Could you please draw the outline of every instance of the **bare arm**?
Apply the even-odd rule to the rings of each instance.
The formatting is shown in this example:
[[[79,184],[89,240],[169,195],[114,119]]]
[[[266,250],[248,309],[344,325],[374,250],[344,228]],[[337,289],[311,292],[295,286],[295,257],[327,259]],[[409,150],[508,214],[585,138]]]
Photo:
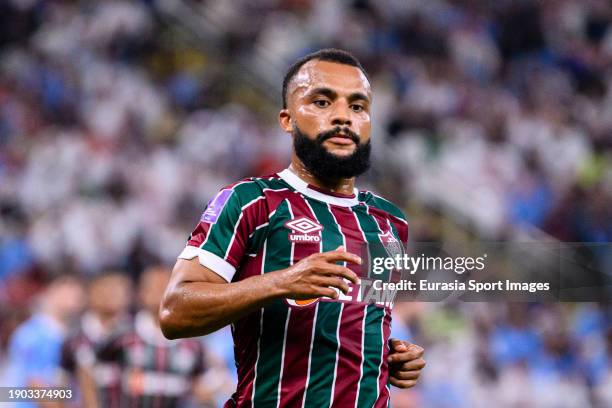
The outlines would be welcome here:
[[[76,371],[78,383],[80,387],[81,391],[81,402],[87,407],[95,408],[99,408],[97,396],[96,385],[94,381],[91,368],[89,367],[78,366]]]
[[[306,299],[326,296],[332,298],[337,298],[338,294],[333,287],[348,293],[349,287],[343,277],[357,284],[358,279],[356,274],[348,268],[335,264],[338,260],[361,264],[360,257],[347,252],[341,247],[334,251],[310,255],[289,268],[252,277],[230,284],[211,270],[199,264],[198,259],[188,260],[179,259],[174,268],[172,276],[160,307],[160,323],[164,335],[171,339],[205,335],[229,324],[279,298]]]

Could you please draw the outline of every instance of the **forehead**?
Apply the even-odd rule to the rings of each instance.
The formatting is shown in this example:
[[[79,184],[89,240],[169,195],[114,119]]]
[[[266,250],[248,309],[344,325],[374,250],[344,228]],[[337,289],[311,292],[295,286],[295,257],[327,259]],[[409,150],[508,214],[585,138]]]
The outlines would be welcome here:
[[[295,95],[307,93],[309,90],[317,88],[329,88],[341,94],[349,94],[358,92],[363,93],[371,97],[371,91],[369,81],[363,72],[357,67],[333,62],[316,60],[311,60],[304,64],[292,79],[287,90],[289,95]]]

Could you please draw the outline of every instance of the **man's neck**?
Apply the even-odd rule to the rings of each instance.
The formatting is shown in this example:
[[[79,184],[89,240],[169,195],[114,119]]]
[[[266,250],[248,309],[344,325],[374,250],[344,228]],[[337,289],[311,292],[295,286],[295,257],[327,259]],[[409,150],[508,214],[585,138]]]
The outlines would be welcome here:
[[[317,178],[308,170],[297,156],[293,153],[291,164],[289,169],[308,184],[315,186],[333,193],[348,195],[354,194],[354,188],[355,178],[341,178],[337,180],[329,181],[324,181]]]

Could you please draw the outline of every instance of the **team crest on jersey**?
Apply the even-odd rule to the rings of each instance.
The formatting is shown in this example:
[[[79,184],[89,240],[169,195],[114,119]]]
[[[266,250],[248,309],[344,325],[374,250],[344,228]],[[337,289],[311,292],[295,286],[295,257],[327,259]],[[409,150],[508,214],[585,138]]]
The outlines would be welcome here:
[[[319,231],[323,230],[323,226],[316,222],[306,217],[299,217],[299,218],[291,220],[285,223],[285,226],[293,231],[288,237],[290,242],[295,243],[318,243],[322,240]]]
[[[402,246],[400,242],[393,234],[390,229],[383,234],[378,234],[385,251],[389,257],[394,258],[398,255],[403,255],[403,250]]]
[[[233,189],[224,189],[219,192],[209,203],[206,209],[201,217],[201,221],[215,224],[221,211],[229,199],[233,192]]]

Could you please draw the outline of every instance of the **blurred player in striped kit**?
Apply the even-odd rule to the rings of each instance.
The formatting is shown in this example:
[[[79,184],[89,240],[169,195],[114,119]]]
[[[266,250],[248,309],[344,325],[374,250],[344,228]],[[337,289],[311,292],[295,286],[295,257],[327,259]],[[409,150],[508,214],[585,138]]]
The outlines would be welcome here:
[[[88,288],[88,308],[81,318],[77,330],[65,342],[62,348],[61,367],[77,381],[80,392],[80,399],[77,406],[95,407],[118,407],[120,400],[120,390],[121,369],[119,365],[112,362],[99,361],[95,352],[116,332],[129,324],[129,310],[131,287],[130,281],[123,273],[111,271],[98,276],[91,281]]]
[[[404,341],[390,339],[391,304],[373,296],[364,300],[361,289],[373,278],[358,255],[365,245],[395,245],[408,242],[408,224],[403,214],[395,205],[371,192],[355,188],[355,178],[369,168],[372,93],[365,70],[353,56],[341,50],[327,49],[304,57],[290,68],[283,82],[283,107],[279,114],[279,125],[294,139],[291,165],[282,172],[265,177],[252,177],[225,187],[209,203],[178,260],[160,312],[163,331],[170,338],[204,335],[232,323],[238,378],[238,388],[225,407],[386,407],[390,405],[389,384],[404,388],[413,387],[424,365],[422,348]]]
[[[171,273],[167,268],[159,266],[147,269],[143,272],[139,285],[139,295],[140,309],[135,316],[133,324],[116,334],[99,349],[97,355],[100,361],[118,365],[121,369],[120,385],[121,389],[120,403],[113,406],[124,407],[154,408],[185,407],[188,400],[193,399],[194,394],[202,394],[198,388],[202,386],[199,378],[205,370],[203,348],[198,340],[193,339],[174,341],[167,340],[161,332],[157,318],[159,304]]]

